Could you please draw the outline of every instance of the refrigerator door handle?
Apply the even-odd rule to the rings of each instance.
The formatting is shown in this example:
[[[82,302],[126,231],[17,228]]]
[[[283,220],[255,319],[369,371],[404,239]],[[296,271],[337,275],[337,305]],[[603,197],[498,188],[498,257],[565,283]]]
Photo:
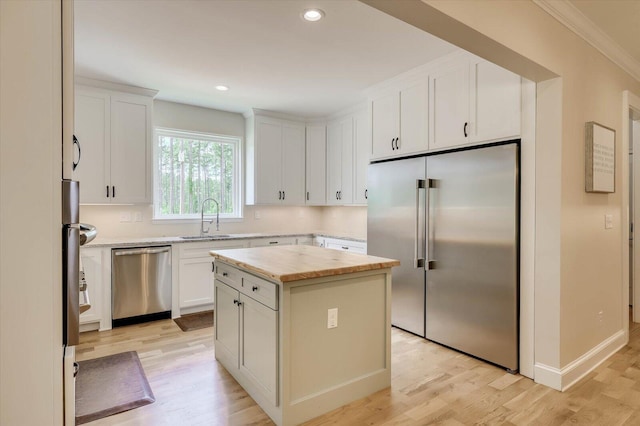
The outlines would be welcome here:
[[[414,268],[423,268],[425,265],[425,258],[424,229],[421,233],[421,228],[424,223],[424,218],[421,213],[425,210],[421,207],[425,205],[421,201],[421,191],[426,189],[426,181],[423,179],[416,179],[416,212],[415,219],[416,217],[415,230],[415,249]]]
[[[428,260],[425,265],[427,270],[432,270],[436,268],[436,261],[434,257],[435,218],[435,198],[431,197],[434,191],[438,187],[438,183],[436,179],[427,178],[427,209],[428,213],[427,226],[427,254]]]

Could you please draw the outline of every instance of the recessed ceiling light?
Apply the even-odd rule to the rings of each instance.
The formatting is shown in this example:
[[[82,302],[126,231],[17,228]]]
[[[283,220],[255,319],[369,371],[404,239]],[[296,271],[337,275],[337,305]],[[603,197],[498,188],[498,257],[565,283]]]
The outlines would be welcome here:
[[[216,87],[215,85],[215,89],[217,89],[219,91],[225,91],[229,90],[229,87],[224,85],[217,85]]]
[[[306,9],[302,14],[303,19],[307,21],[313,22],[318,21],[324,17],[325,13],[320,9]]]

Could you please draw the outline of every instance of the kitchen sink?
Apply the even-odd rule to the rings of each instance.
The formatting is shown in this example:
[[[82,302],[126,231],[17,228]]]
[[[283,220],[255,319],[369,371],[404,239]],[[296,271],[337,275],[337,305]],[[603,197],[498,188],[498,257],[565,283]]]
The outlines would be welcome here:
[[[231,236],[228,234],[211,234],[213,235],[197,236],[180,236],[179,238],[186,240],[204,240],[215,239],[224,238],[228,238]]]

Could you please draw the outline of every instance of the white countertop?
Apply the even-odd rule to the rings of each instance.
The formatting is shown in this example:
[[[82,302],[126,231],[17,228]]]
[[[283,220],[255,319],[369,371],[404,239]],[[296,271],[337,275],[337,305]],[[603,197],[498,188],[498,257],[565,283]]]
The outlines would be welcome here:
[[[196,242],[217,241],[235,240],[240,239],[299,237],[305,236],[318,237],[335,238],[360,242],[366,242],[366,239],[352,236],[343,235],[321,231],[305,233],[287,233],[283,232],[265,233],[248,233],[226,234],[223,232],[218,232],[217,234],[225,235],[225,237],[216,237],[216,232],[207,238],[186,239],[176,236],[144,237],[100,237],[98,229],[98,236],[94,241],[82,247],[101,247],[116,246],[121,247],[145,245],[149,246]]]

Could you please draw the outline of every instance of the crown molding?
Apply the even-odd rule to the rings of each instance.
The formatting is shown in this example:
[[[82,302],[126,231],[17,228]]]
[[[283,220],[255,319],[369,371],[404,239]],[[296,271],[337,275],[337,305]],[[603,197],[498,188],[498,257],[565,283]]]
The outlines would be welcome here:
[[[568,1],[546,0],[533,0],[534,3],[548,13],[599,51],[605,56],[637,80],[640,81],[640,62],[632,56],[598,27],[579,10]]]

